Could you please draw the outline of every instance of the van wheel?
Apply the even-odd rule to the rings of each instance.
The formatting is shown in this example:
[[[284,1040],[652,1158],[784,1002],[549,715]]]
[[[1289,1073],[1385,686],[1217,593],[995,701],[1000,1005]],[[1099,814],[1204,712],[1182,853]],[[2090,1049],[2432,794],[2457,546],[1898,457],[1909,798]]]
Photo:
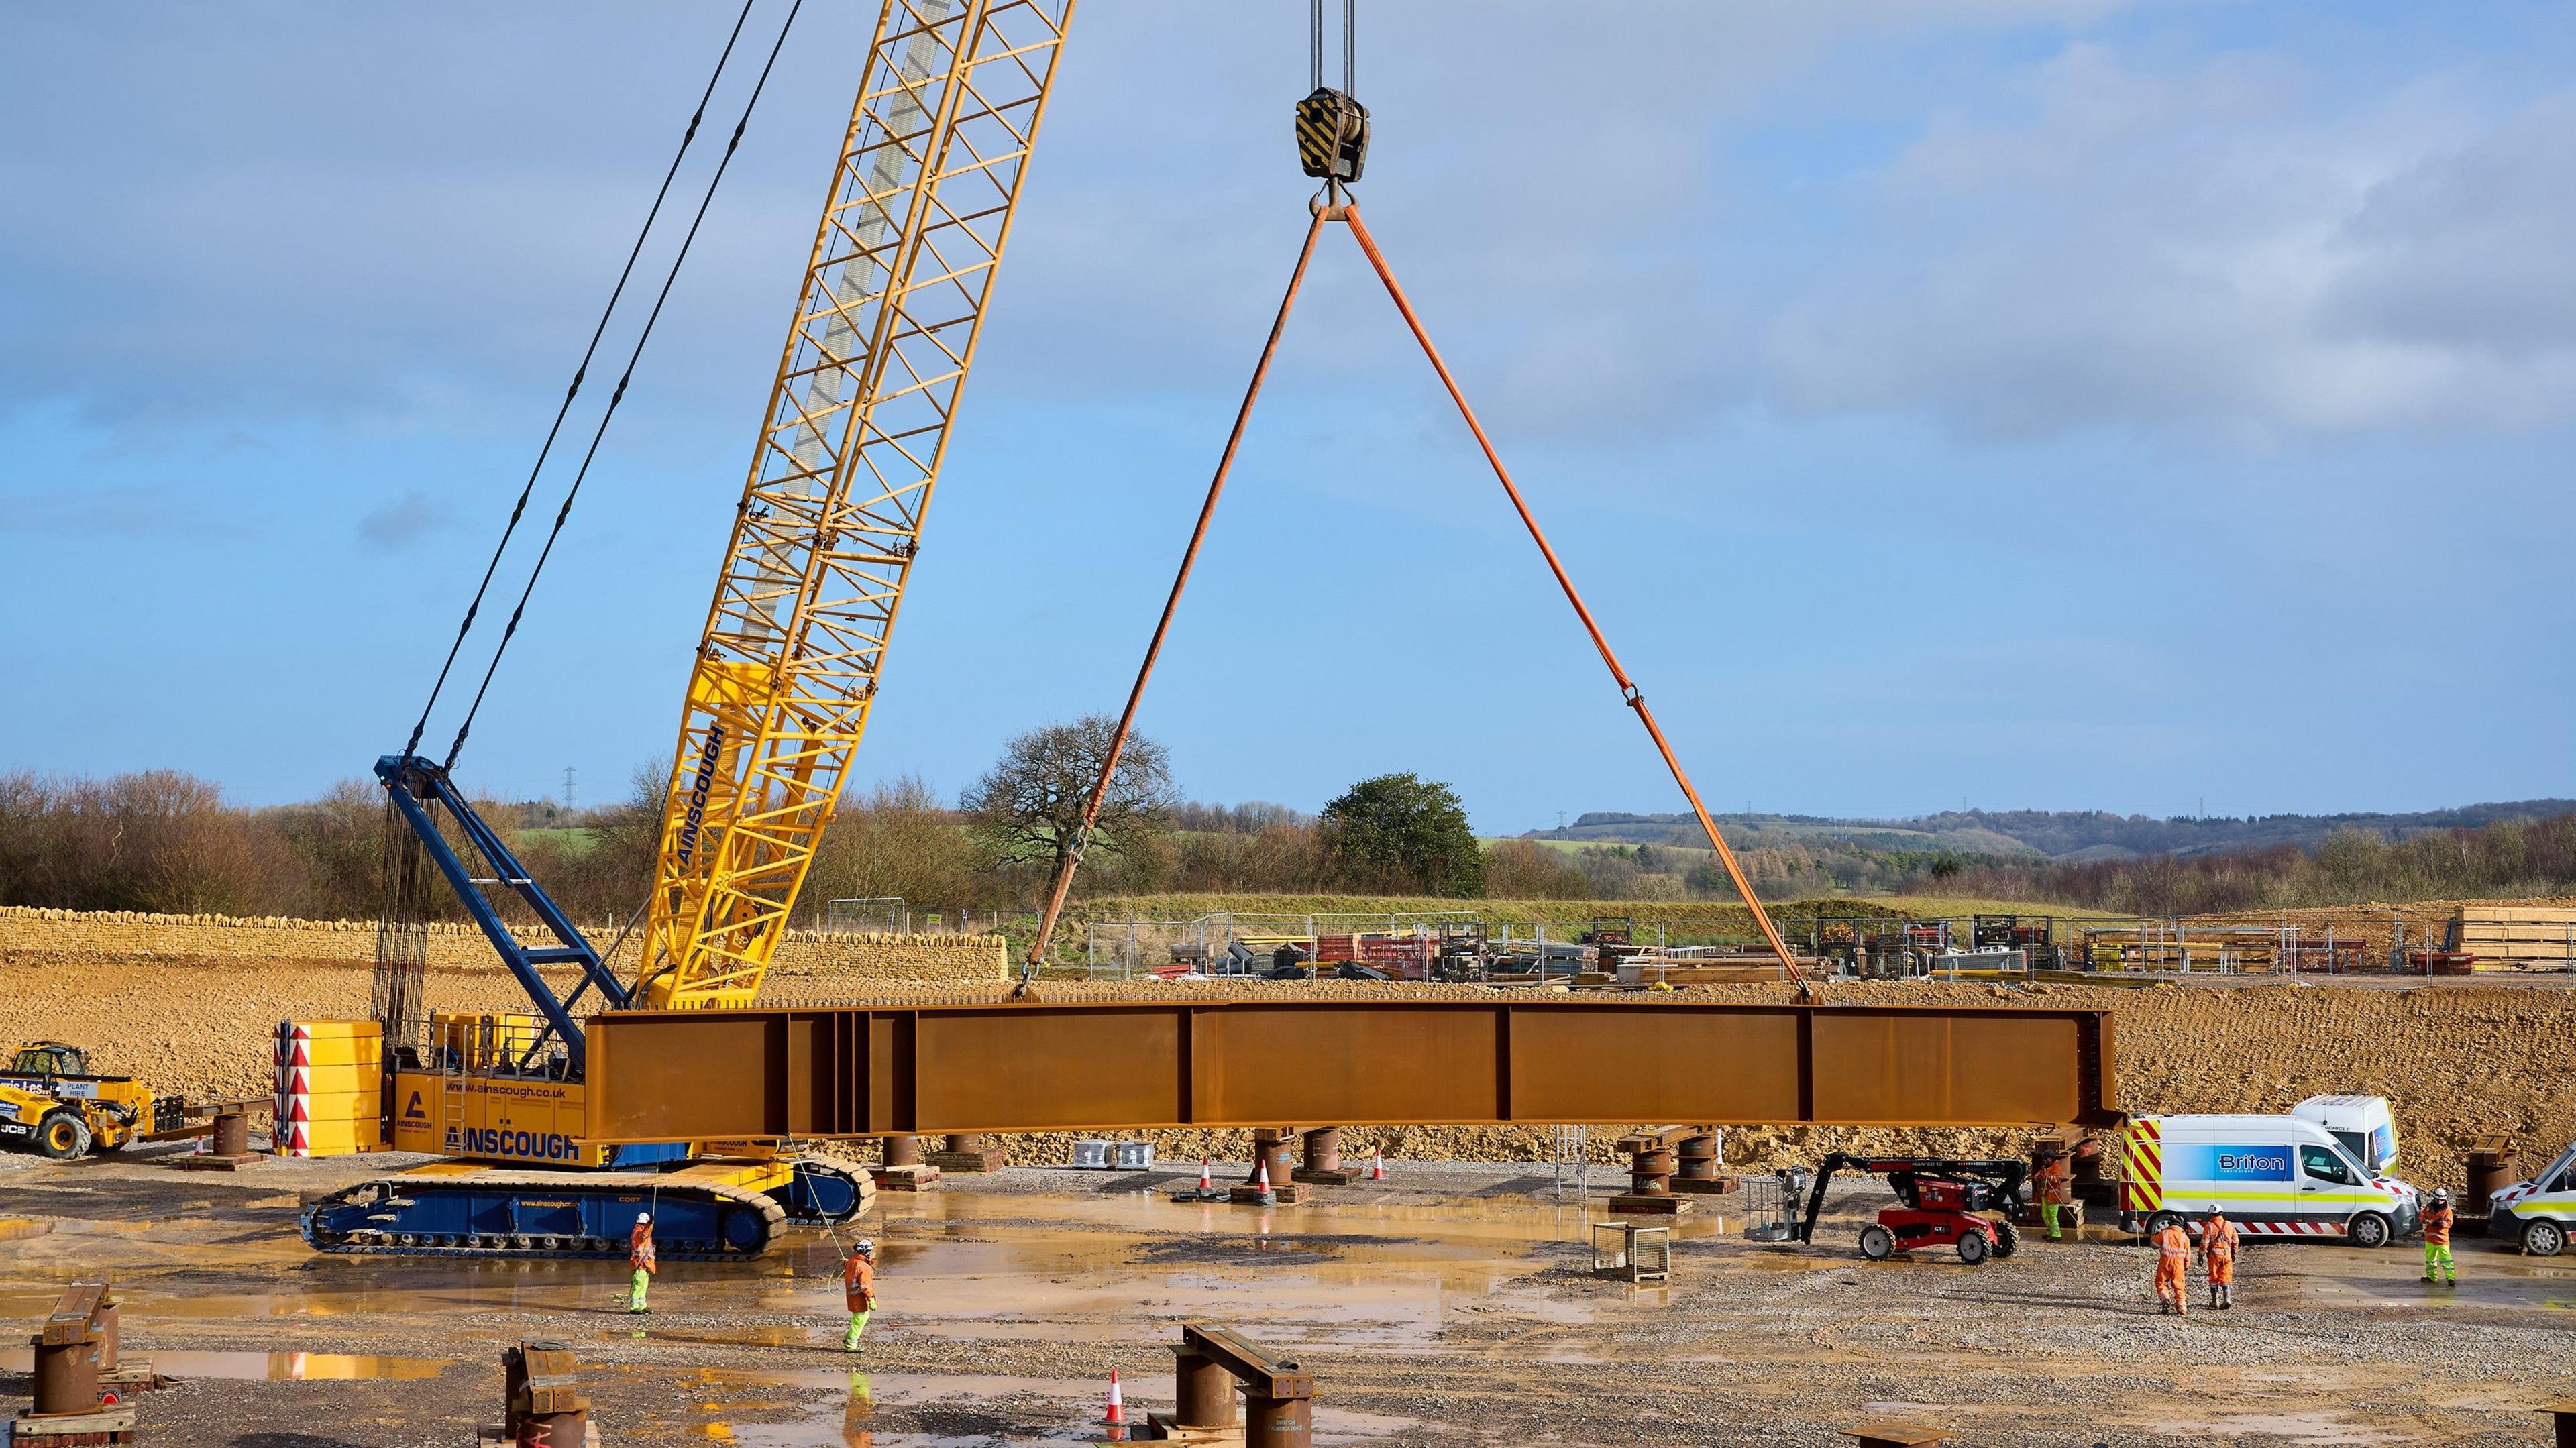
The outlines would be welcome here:
[[[2377,1213],[2364,1212],[2350,1219],[2347,1229],[2348,1239],[2353,1245],[2367,1249],[2375,1249],[2386,1246],[2394,1235],[2389,1219]]]
[[[1893,1253],[1895,1243],[1892,1233],[1883,1225],[1871,1224],[1863,1228],[1859,1235],[1859,1246],[1864,1257],[1873,1261],[1883,1261]]]
[[[75,1112],[59,1109],[45,1115],[39,1123],[36,1132],[37,1151],[42,1155],[55,1161],[76,1159],[90,1149],[93,1137],[87,1123]]]
[[[2160,1211],[2151,1215],[2146,1221],[2146,1233],[2150,1237],[2170,1226],[2182,1225],[2183,1220],[2178,1214],[2168,1211]]]
[[[2567,1232],[2563,1225],[2547,1219],[2533,1219],[2525,1225],[2522,1235],[2523,1248],[2526,1253],[2536,1256],[2557,1256],[2566,1248]]]

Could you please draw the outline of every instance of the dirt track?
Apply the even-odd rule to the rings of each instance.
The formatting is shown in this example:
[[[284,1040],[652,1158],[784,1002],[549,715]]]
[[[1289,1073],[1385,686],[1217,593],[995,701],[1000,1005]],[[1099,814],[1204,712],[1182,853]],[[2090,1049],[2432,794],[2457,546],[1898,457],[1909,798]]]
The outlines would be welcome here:
[[[2422,1185],[2461,1184],[2460,1155],[2469,1138],[2492,1133],[2512,1138],[2533,1167],[2556,1153],[2576,1130],[2576,991],[2541,986],[2462,983],[2393,990],[2340,984],[2275,984],[2222,988],[2042,987],[2036,995],[1982,985],[1915,982],[1834,985],[1827,1000],[2097,1006],[2114,1011],[2119,1103],[2131,1111],[2278,1111],[2316,1091],[2376,1091],[2395,1103],[2403,1139],[2403,1174]],[[12,987],[0,995],[0,1037],[54,1036],[94,1047],[105,1065],[193,1095],[259,1096],[270,1088],[269,1034],[278,1019],[366,1015],[370,974],[363,968],[287,963],[260,972],[227,963],[44,960],[22,956],[0,964]],[[1346,1148],[1417,1160],[1545,1160],[1550,1148],[1544,1131],[1423,1129],[1349,1133]],[[1359,996],[1432,990],[1485,997],[1481,989],[1352,983],[1252,984],[1048,981],[1041,989],[1056,998],[1256,992]],[[837,1001],[904,1002],[998,998],[1001,987],[919,986],[818,976],[772,979],[767,998],[778,1003]],[[1753,1168],[1810,1160],[1846,1135],[1803,1130],[1729,1132],[1729,1160]],[[517,988],[497,971],[434,973],[432,999],[459,1008],[510,1008]],[[1160,1147],[1170,1157],[1242,1159],[1249,1144],[1234,1133],[1167,1133]],[[1698,988],[1693,994],[1718,999],[1788,999],[1785,986]],[[1020,1160],[1063,1160],[1060,1141],[1023,1143]]]

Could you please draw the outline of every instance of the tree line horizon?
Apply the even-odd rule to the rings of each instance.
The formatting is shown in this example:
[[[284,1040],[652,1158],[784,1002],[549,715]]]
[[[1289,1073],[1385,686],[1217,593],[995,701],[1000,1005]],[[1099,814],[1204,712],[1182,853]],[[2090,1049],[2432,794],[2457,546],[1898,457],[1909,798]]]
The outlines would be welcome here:
[[[1450,785],[1409,771],[1358,781],[1314,815],[1274,803],[1210,804],[1183,797],[1159,743],[1136,734],[1120,759],[1074,885],[1076,899],[1148,894],[1404,895],[1543,900],[1670,901],[1735,898],[1711,852],[1650,844],[1555,847],[1527,838],[1479,841]],[[70,778],[0,770],[0,905],[335,919],[374,919],[383,904],[385,804],[373,780],[344,780],[315,800],[266,808],[227,805],[217,784],[173,769]],[[2336,829],[2317,844],[2065,863],[1945,849],[1888,849],[1824,840],[1738,848],[1748,878],[1766,901],[1883,893],[2025,901],[2148,916],[2450,898],[2511,898],[2576,893],[2576,812],[2388,839],[2363,828]],[[951,804],[914,774],[844,793],[800,896],[795,923],[819,924],[829,899],[900,897],[920,908],[1025,911],[1038,903],[1072,843],[1114,726],[1102,715],[1028,731]],[[659,845],[669,766],[639,768],[627,799],[573,812],[550,801],[477,803],[558,903],[583,922],[623,920],[645,893]],[[440,915],[461,918],[461,906],[441,898]]]

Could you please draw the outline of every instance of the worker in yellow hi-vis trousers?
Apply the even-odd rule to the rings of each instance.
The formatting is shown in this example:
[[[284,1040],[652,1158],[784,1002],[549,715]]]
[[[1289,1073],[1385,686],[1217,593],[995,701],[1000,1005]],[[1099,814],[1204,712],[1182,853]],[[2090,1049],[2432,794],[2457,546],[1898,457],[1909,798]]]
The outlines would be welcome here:
[[[2430,1204],[2422,1211],[2420,1220],[2424,1243],[2424,1267],[2422,1280],[2426,1283],[2435,1283],[2437,1268],[2444,1284],[2456,1285],[2450,1240],[2455,1214],[2446,1188],[2436,1190]]]
[[[648,1313],[648,1285],[657,1268],[650,1212],[638,1213],[630,1235],[629,1263],[632,1273],[628,1307],[629,1313]]]
[[[843,1346],[845,1352],[856,1352],[862,1334],[875,1306],[874,1280],[876,1247],[871,1239],[860,1238],[845,1261],[843,1272],[846,1306],[850,1315]]]

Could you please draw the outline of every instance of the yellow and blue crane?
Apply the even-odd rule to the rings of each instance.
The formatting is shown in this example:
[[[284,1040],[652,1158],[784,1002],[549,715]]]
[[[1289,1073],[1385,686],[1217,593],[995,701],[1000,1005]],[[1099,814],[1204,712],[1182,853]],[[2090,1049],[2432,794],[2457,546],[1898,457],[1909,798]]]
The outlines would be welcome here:
[[[356,1186],[306,1210],[305,1236],[323,1250],[618,1256],[639,1203],[652,1208],[666,1255],[720,1257],[758,1253],[781,1220],[847,1216],[867,1199],[863,1175],[765,1143],[590,1146],[580,1140],[587,1067],[579,1009],[731,1007],[754,999],[863,736],[1053,79],[1073,0],[886,0],[866,60],[687,686],[656,864],[630,982],[547,894],[454,780],[455,748],[441,762],[410,746],[375,765],[388,799],[393,911],[380,941],[377,1010],[385,1029],[388,1142],[455,1160]],[[430,1014],[421,1001],[420,895],[432,870],[450,886],[530,1000],[530,1012]],[[515,898],[544,941],[528,944],[503,913]]]

